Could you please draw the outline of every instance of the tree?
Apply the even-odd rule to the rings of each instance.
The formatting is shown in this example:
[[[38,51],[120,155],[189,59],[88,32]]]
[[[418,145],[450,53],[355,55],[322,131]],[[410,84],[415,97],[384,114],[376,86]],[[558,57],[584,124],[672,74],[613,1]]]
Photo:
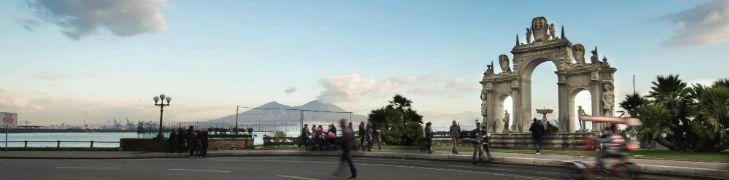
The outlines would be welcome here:
[[[729,91],[729,80],[719,80],[711,86],[695,85],[690,87],[676,75],[658,76],[656,80],[652,82],[653,86],[646,99],[636,94],[626,96],[625,100],[620,103],[621,107],[629,112],[631,116],[640,118],[644,125],[630,129],[643,141],[652,140],[674,151],[719,151],[727,148],[727,127],[729,127]]]
[[[412,101],[401,95],[395,95],[391,101],[385,107],[373,110],[371,112],[368,116],[368,123],[370,123],[376,128],[381,129],[384,134],[386,134],[385,139],[388,143],[410,145],[417,141],[421,138],[420,134],[422,134],[422,116],[418,114],[416,110],[412,109]]]
[[[645,104],[647,100],[643,97],[636,93],[633,94],[627,95],[626,95],[625,99],[623,102],[619,103],[620,107],[624,109],[633,117],[637,116],[637,109],[641,106]]]

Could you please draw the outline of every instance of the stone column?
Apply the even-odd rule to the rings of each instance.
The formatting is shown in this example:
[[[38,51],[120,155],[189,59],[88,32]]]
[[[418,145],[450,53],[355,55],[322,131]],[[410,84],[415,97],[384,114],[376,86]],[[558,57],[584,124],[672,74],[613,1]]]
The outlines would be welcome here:
[[[568,131],[571,125],[568,121],[569,121],[568,113],[569,107],[569,101],[567,84],[563,81],[564,78],[560,75],[560,79],[558,83],[558,108],[558,119],[560,126],[560,132],[564,132]]]
[[[512,88],[511,96],[512,98],[512,111],[514,112],[511,112],[514,116],[513,120],[512,118],[513,123],[512,127],[513,131],[518,132],[523,132],[523,120],[522,116],[518,113],[521,107],[519,102],[521,101],[521,97],[519,93],[518,89]]]
[[[592,80],[590,93],[591,95],[592,116],[603,116],[602,111],[602,104],[601,100],[602,94],[602,90],[600,81],[596,80]],[[600,131],[602,127],[601,127],[600,123],[592,123],[592,130],[593,132]]]

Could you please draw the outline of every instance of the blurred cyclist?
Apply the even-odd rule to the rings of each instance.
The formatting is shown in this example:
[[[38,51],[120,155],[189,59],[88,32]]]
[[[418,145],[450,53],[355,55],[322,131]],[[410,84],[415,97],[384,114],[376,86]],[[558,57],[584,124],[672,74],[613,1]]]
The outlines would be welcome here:
[[[603,146],[602,147],[599,154],[596,158],[597,163],[598,167],[604,167],[604,161],[606,158],[611,159],[615,159],[621,161],[625,161],[627,156],[629,155],[627,146],[627,142],[626,137],[618,133],[616,124],[611,123],[609,127],[606,130],[606,134],[594,139]]]

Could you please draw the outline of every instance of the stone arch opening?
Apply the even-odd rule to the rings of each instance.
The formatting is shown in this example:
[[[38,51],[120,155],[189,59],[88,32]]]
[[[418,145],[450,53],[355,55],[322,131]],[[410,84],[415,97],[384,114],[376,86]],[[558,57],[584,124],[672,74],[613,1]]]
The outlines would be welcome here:
[[[533,118],[542,119],[542,115],[538,114],[535,109],[542,108],[546,108],[553,109],[553,113],[547,116],[550,117],[559,112],[558,101],[556,94],[558,94],[558,83],[559,79],[557,73],[559,69],[559,64],[551,58],[545,57],[539,57],[527,61],[520,73],[521,85],[521,100],[520,104],[521,110],[520,112],[521,118],[520,117],[521,132],[526,132]],[[536,80],[544,80],[545,78],[549,78],[545,84],[537,83],[537,85],[544,86],[549,86],[548,84],[552,83],[555,91],[549,93],[538,91],[534,92],[532,88],[534,83],[533,84],[534,72],[540,67],[552,70],[555,74],[537,78]],[[546,106],[546,104],[550,104],[550,107],[542,107],[534,106],[534,99],[537,99],[542,96],[548,96],[553,97],[554,103],[543,103],[537,104],[541,106]],[[543,72],[539,72],[540,76]],[[542,65],[546,63],[548,65]],[[536,88],[542,88],[541,86]]]
[[[511,95],[507,94],[502,94],[498,96],[497,95],[494,118],[498,120],[496,124],[498,125],[495,128],[497,132],[509,132],[514,131],[514,118],[513,103],[513,99]],[[504,121],[507,111],[509,115],[508,124],[508,128],[507,125]],[[505,131],[506,128],[509,131]]]
[[[530,114],[524,118],[530,119],[535,118],[542,119],[542,115],[537,113],[535,109],[551,109],[557,112],[559,111],[557,93],[558,95],[558,85],[557,66],[553,61],[543,58],[543,59],[534,61],[523,70],[525,70],[523,79],[527,79],[529,83],[524,85],[524,87],[529,86],[528,90],[531,90],[531,94],[526,97],[531,97],[529,101],[529,107],[524,107]],[[556,119],[556,113],[547,114],[548,119]]]
[[[570,93],[569,110],[569,124],[570,122],[569,128],[569,132],[588,132],[592,130],[592,122],[585,122],[584,127],[586,129],[582,129],[581,123],[579,119],[579,107],[581,107],[583,112],[588,115],[592,115],[592,95],[589,90],[590,89],[584,88],[578,88]]]

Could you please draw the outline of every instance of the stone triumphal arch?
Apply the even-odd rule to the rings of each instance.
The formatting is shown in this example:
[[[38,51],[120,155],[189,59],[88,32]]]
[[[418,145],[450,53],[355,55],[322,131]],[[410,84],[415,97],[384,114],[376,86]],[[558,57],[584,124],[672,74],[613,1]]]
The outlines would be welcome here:
[[[511,61],[508,55],[502,54],[498,56],[500,72],[495,73],[493,61],[489,64],[481,82],[483,89],[481,93],[482,105],[482,115],[487,124],[489,132],[503,132],[504,124],[501,120],[504,118],[503,100],[511,95],[513,102],[513,131],[520,132],[527,132],[532,118],[542,119],[535,116],[531,104],[532,92],[531,81],[532,73],[537,66],[542,63],[553,63],[557,69],[556,73],[558,81],[558,126],[561,131],[573,132],[578,128],[573,126],[574,122],[579,121],[573,118],[577,110],[573,108],[575,95],[582,90],[590,91],[592,110],[585,110],[592,115],[613,116],[614,98],[613,74],[618,70],[610,65],[606,57],[600,58],[597,51],[597,47],[590,51],[591,55],[589,62],[585,62],[585,47],[580,44],[572,44],[565,35],[564,27],[561,28],[561,33],[557,36],[554,24],[549,24],[545,17],[536,17],[532,21],[531,27],[526,29],[526,43],[520,42],[518,33],[516,37],[516,43],[511,52],[512,56]],[[533,94],[537,96],[555,96],[552,94]],[[593,130],[601,129],[598,124],[593,124]]]

